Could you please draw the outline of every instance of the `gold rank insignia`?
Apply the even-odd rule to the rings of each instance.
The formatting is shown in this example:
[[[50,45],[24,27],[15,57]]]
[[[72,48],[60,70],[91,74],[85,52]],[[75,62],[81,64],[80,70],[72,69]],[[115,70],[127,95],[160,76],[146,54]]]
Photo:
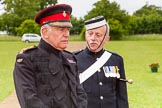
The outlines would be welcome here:
[[[23,60],[24,59],[21,58],[17,59],[17,63],[21,63]]]
[[[37,46],[29,46],[31,47],[24,48],[18,53],[21,54],[26,51],[32,49],[36,47]]]

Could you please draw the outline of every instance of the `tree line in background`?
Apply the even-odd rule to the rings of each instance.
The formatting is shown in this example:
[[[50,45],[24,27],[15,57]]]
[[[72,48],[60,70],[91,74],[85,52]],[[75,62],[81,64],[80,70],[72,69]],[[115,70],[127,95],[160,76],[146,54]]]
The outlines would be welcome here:
[[[115,2],[110,3],[109,0],[101,0],[97,2],[96,2],[93,7],[83,18],[79,18],[79,19],[72,15],[71,17],[71,21],[73,25],[73,27],[71,30],[71,34],[74,35],[80,35],[84,37],[85,30],[84,25],[84,21],[90,18],[101,15],[105,17],[107,20],[110,26],[110,35],[112,40],[118,40],[122,39],[122,37],[127,35],[144,34],[151,34],[155,33],[158,34],[162,34],[162,7],[158,7],[154,5],[148,5],[147,3],[140,9],[133,13],[133,15],[129,15],[125,10],[120,10],[120,5]],[[7,31],[8,35],[22,36],[23,33],[31,32],[40,34],[40,30],[39,32],[40,27],[33,20],[36,13],[40,10],[47,6],[53,5],[57,3],[57,0],[36,0],[33,4],[32,0],[4,0],[0,2],[5,6],[5,13],[0,16],[0,31]]]

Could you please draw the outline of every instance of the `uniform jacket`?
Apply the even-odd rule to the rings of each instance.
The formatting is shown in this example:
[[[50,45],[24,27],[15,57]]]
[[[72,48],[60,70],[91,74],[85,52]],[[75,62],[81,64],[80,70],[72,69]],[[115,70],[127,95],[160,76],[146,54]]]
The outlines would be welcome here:
[[[78,71],[76,65],[76,61],[73,55],[70,53],[66,51],[59,51],[55,49],[44,41],[42,39],[40,43],[37,47],[34,47],[23,51],[23,52],[17,55],[14,71],[14,79],[15,87],[19,102],[20,102],[21,108],[86,108],[87,106],[86,94],[82,87],[79,83]]]
[[[101,67],[99,71],[98,71],[89,78],[84,82],[83,81],[83,86],[87,94],[88,98],[88,108],[126,108],[130,107],[128,105],[127,90],[126,83],[118,80],[117,77],[107,77],[105,76],[104,67],[115,67],[117,66],[119,70],[120,78],[126,79],[125,78],[125,74],[123,61],[122,57],[114,53],[112,53],[112,54],[108,61]],[[75,52],[78,63],[79,72],[81,73],[87,69],[90,66],[103,54],[105,50],[101,50],[101,51],[96,53],[90,52],[86,47],[86,49],[76,53]]]

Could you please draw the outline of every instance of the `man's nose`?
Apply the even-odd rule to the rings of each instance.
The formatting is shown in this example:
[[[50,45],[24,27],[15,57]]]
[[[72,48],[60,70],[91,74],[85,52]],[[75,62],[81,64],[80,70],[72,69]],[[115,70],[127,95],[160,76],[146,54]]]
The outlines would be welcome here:
[[[95,34],[92,34],[91,37],[92,40],[95,40],[96,38]]]

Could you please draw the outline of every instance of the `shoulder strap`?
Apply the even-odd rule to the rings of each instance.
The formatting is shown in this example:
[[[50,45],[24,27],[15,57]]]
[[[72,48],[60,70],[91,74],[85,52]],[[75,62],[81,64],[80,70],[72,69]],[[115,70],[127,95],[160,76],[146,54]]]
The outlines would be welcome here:
[[[38,47],[34,45],[35,46],[26,47],[28,48],[24,48],[18,53],[21,54],[30,50],[32,50]]]
[[[105,51],[100,58],[87,69],[83,72],[81,73],[80,73],[79,77],[80,79],[80,83],[82,83],[86,80],[91,76],[105,64],[108,60],[112,54],[106,51]]]

